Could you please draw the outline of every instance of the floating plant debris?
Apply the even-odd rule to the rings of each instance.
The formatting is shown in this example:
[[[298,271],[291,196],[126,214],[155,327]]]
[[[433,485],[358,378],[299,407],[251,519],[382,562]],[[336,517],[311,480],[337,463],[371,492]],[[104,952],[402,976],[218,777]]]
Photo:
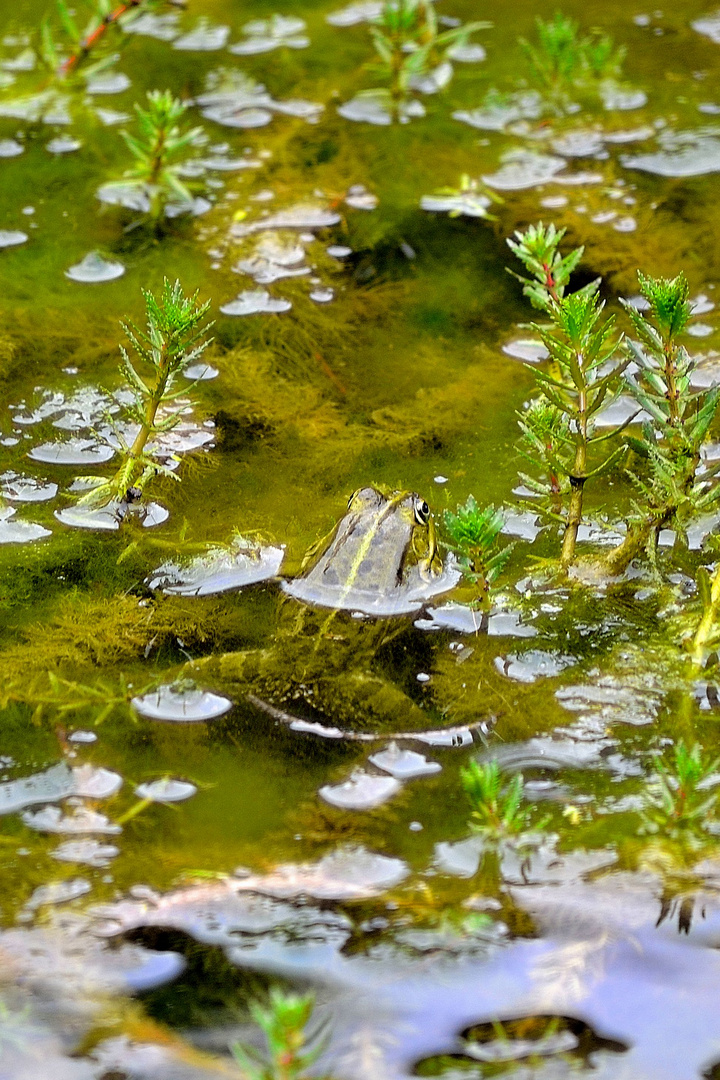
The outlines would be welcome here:
[[[122,276],[125,272],[125,268],[122,263],[105,260],[98,252],[90,252],[77,264],[65,271],[65,276],[73,281],[84,283],[99,283],[114,280]]]
[[[135,788],[135,793],[139,798],[155,802],[166,803],[172,803],[186,800],[196,794],[198,788],[190,782],[167,778],[164,778],[140,784]]]
[[[166,684],[140,697],[133,697],[132,702],[133,708],[142,716],[148,719],[166,722],[189,723],[206,722],[218,718],[228,712],[232,707],[232,701],[220,695],[199,689],[192,685],[179,684]]]

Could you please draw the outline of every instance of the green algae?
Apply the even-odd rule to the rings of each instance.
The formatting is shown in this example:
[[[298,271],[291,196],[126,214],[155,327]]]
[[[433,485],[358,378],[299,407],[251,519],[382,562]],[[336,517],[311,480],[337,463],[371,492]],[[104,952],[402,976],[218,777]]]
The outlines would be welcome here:
[[[58,839],[32,831],[16,813],[2,818],[3,925],[10,925],[36,886],[86,874],[96,900],[111,900],[141,882],[169,891],[193,878],[314,858],[348,841],[407,861],[412,878],[379,901],[346,906],[354,926],[347,956],[371,955],[409,927],[438,932],[438,951],[468,935],[472,900],[494,899],[492,918],[520,940],[540,932],[508,882],[501,856],[486,852],[470,879],[438,872],[436,846],[468,840],[468,813],[459,776],[468,756],[541,737],[588,715],[615,740],[607,753],[637,764],[666,739],[702,742],[711,758],[719,745],[711,699],[693,696],[688,659],[678,644],[696,628],[701,604],[688,594],[702,553],[659,551],[659,571],[688,577],[657,589],[650,579],[558,591],[541,571],[558,547],[553,533],[517,542],[498,604],[536,636],[470,634],[453,627],[373,629],[340,616],[331,648],[364,656],[364,669],[318,657],[325,670],[303,674],[306,690],[321,690],[325,708],[312,712],[289,672],[304,652],[278,649],[287,621],[273,583],[219,598],[172,598],[150,593],[145,580],[165,559],[228,541],[235,529],[287,545],[284,573],[297,573],[307,549],[340,518],[350,492],[370,481],[419,491],[439,517],[474,494],[480,503],[511,504],[517,483],[516,414],[531,393],[532,375],[500,350],[529,317],[516,284],[506,273],[505,236],[542,216],[567,229],[568,245],[585,245],[580,283],[601,275],[609,304],[636,291],[636,268],[667,277],[685,269],[693,296],[715,284],[717,205],[713,175],[669,179],[625,169],[614,150],[566,166],[596,173],[595,183],[505,191],[489,222],[427,214],[418,200],[463,175],[490,177],[523,134],[477,131],[450,118],[453,111],[479,107],[489,89],[509,85],[523,61],[517,35],[531,36],[537,5],[522,0],[487,33],[487,64],[460,66],[446,95],[426,99],[428,118],[387,130],[349,124],[334,109],[354,93],[368,49],[367,27],[336,29],[323,22],[330,5],[299,11],[309,21],[313,48],[240,61],[278,97],[304,97],[327,105],[318,125],[277,116],[267,128],[236,132],[199,119],[213,143],[228,139],[234,155],[270,151],[258,167],[228,175],[211,210],[195,222],[174,223],[161,241],[100,210],[94,191],[128,166],[116,131],[87,111],[72,129],[85,144],[78,153],[52,157],[44,145],[56,131],[29,127],[19,158],[3,160],[2,228],[28,228],[28,245],[0,252],[4,304],[0,343],[4,437],[13,429],[5,406],[90,384],[114,391],[118,318],[141,319],[140,285],[155,290],[168,272],[218,307],[250,283],[231,268],[254,251],[255,237],[233,235],[263,212],[309,202],[338,211],[342,220],[307,243],[313,273],[337,292],[331,304],[313,304],[302,278],[276,285],[294,306],[281,315],[218,319],[218,339],[208,359],[220,376],[195,388],[197,421],[214,420],[217,445],[184,461],[182,485],[158,482],[172,516],[159,531],[124,526],[120,535],[74,533],[55,522],[52,503],[18,510],[54,531],[36,546],[0,548],[0,693],[3,753],[14,758],[4,782],[65,760],[101,764],[126,778],[122,791],[96,806],[124,824],[120,855],[108,872],[60,863],[51,856]],[[652,876],[665,909],[686,928],[690,899],[701,908],[707,861],[718,857],[713,836],[692,852],[635,834],[649,767],[635,773],[583,767],[579,758],[554,770],[522,765],[525,782],[555,783],[553,799],[539,808],[561,853],[615,853],[615,869]],[[687,27],[704,6],[692,2],[666,15],[661,37],[633,25],[619,1],[588,13],[574,2],[564,9],[627,45],[626,78],[651,93],[648,104],[628,114],[606,114],[592,104],[582,116],[527,127],[538,149],[586,124],[611,133],[669,118],[675,127],[697,127],[697,105],[717,98],[716,47]],[[423,748],[444,771],[406,785],[395,799],[367,814],[321,804],[316,791],[366,765],[366,746],[291,731],[245,699],[247,692],[278,701],[291,713],[378,733],[489,722],[487,742],[461,748]],[[144,999],[149,1013],[172,1027],[215,1024],[255,995],[219,955],[195,948],[197,975]],[[187,54],[139,37],[131,41],[119,66],[133,78],[132,89],[103,103],[126,112],[160,81],[186,99],[202,93],[207,73],[229,62],[227,54]],[[159,725],[135,717],[129,699],[144,688],[172,681],[188,662],[207,685],[237,698],[234,712],[209,725]],[[84,288],[64,278],[66,268],[95,248],[127,265],[120,280]],[[191,780],[199,794],[182,806],[140,806],[133,787],[161,775]],[[58,433],[45,421],[3,452],[3,468],[26,471],[28,447]],[[631,497],[625,480],[611,477],[588,502],[590,515]],[[239,27],[248,16],[217,0],[191,10]],[[343,201],[358,182],[380,198],[374,211],[355,210]],[[592,692],[629,695],[614,712],[593,711]],[[547,677],[531,651],[573,663]],[[98,733],[98,743],[81,747],[66,740],[78,726]],[[628,232],[596,219],[614,211],[635,221]],[[37,471],[64,485],[68,471],[48,464]],[[577,686],[587,689],[574,713],[564,706]],[[326,253],[332,243],[353,249],[346,261]],[[2,138],[17,135],[18,121],[0,121]],[[471,5],[459,1],[447,13],[472,18]],[[39,0],[23,9],[28,23],[46,7]],[[111,1029],[141,1031],[137,1015]],[[389,926],[363,931],[380,913]],[[275,192],[268,204],[252,199],[266,188]],[[546,197],[565,197],[564,205],[540,207]],[[712,666],[699,679],[713,687]],[[528,682],[510,677],[516,663]]]

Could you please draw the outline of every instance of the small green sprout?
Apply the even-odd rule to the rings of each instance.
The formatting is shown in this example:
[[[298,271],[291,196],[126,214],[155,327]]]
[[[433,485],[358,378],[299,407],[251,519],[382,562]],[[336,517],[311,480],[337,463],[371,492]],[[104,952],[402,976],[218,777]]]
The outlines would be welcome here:
[[[440,32],[438,30],[437,17],[431,0],[386,0],[376,24],[371,27],[372,42],[379,59],[370,68],[390,83],[387,92],[392,119],[398,120],[406,103],[419,82],[435,68],[446,61],[452,48],[467,44],[471,34],[492,24],[484,22],[475,22]],[[379,91],[370,91],[375,97]]]
[[[251,1016],[263,1032],[267,1041],[267,1054],[263,1055],[239,1042],[232,1045],[231,1049],[236,1062],[243,1069],[245,1080],[309,1080],[309,1070],[325,1050],[328,1041],[318,1029],[309,1036],[308,1029],[315,1005],[314,994],[297,995],[274,988],[270,991],[267,1006],[256,1002],[250,1005]]]
[[[647,467],[644,475],[636,469],[628,473],[639,494],[628,517],[626,539],[607,557],[608,568],[612,574],[622,573],[633,558],[647,548],[653,555],[661,529],[672,527],[683,529],[700,515],[712,512],[720,500],[720,487],[716,482],[720,462],[707,464],[700,475],[701,446],[716,415],[720,398],[720,386],[694,392],[690,384],[694,363],[679,339],[692,315],[687,278],[681,274],[672,279],[653,278],[638,273],[640,289],[649,306],[647,316],[625,301],[624,306],[637,340],[626,338],[627,354],[639,370],[639,374],[625,377],[626,387],[649,418],[638,436],[626,436],[626,442],[635,453],[638,465]]]
[[[168,204],[174,201],[189,207],[193,198],[190,186],[181,178],[186,161],[185,151],[204,134],[200,126],[184,130],[180,123],[188,107],[168,90],[163,92],[155,90],[148,93],[146,110],[136,104],[137,122],[137,136],[122,130],[121,135],[135,160],[133,166],[125,172],[122,180],[105,185],[101,190],[110,192],[114,187],[125,191],[134,190],[147,210],[148,219],[156,226],[165,215]]]
[[[143,330],[132,324],[122,324],[131,346],[148,374],[140,374],[122,344],[120,370],[134,399],[129,410],[131,417],[139,427],[132,445],[123,447],[121,464],[112,478],[106,481],[93,477],[81,478],[91,489],[79,500],[81,504],[102,505],[112,501],[123,503],[139,499],[149,481],[159,473],[177,479],[174,472],[161,464],[147,448],[153,437],[172,429],[181,419],[181,412],[172,405],[186,390],[186,386],[176,389],[177,380],[186,368],[201,355],[210,343],[206,336],[213,323],[202,325],[210,303],[198,304],[198,293],[186,297],[179,282],[172,284],[166,278],[159,298],[148,291],[143,291],[146,304],[147,329]]]
[[[517,773],[507,785],[496,759],[481,764],[473,759],[460,773],[462,785],[472,807],[471,822],[473,830],[495,840],[521,833],[527,827],[528,813],[521,806],[523,795],[523,776]]]
[[[597,34],[582,34],[578,23],[558,11],[552,19],[536,18],[537,41],[532,43],[521,37],[520,44],[529,59],[531,72],[539,86],[548,92],[555,107],[561,109],[566,106],[573,91],[599,88],[601,82],[620,78],[626,51],[623,47],[616,48],[610,36]]]
[[[720,789],[717,774],[720,767],[720,758],[709,762],[704,759],[703,750],[698,742],[690,749],[681,738],[673,749],[671,764],[666,764],[658,758],[656,762],[656,775],[652,783],[648,785],[645,795],[646,804],[642,815],[644,831],[654,833],[661,832],[676,838],[690,835],[694,831],[704,831],[708,823],[715,820]]]
[[[450,547],[457,554],[465,576],[477,586],[479,606],[484,610],[489,610],[491,589],[499,578],[512,552],[514,545],[510,544],[500,548],[498,542],[505,520],[502,511],[491,505],[481,509],[471,494],[463,505],[458,505],[455,513],[445,510],[444,521],[450,540]]]
[[[590,459],[597,447],[622,428],[601,435],[595,434],[594,419],[602,408],[607,406],[620,392],[620,377],[631,358],[614,360],[621,341],[616,335],[614,316],[603,316],[604,304],[599,298],[597,280],[574,292],[568,292],[570,276],[582,257],[582,247],[563,257],[558,249],[565,232],[541,223],[518,233],[508,243],[531,277],[519,277],[532,304],[549,315],[551,325],[534,325],[549,355],[549,371],[532,368],[540,398],[519,417],[526,448],[524,452],[539,470],[543,479],[531,481],[533,490],[543,497],[537,508],[564,526],[560,564],[566,571],[574,561],[578,531],[582,522],[585,483],[611,470],[626,452],[624,445],[616,448],[596,461]]]

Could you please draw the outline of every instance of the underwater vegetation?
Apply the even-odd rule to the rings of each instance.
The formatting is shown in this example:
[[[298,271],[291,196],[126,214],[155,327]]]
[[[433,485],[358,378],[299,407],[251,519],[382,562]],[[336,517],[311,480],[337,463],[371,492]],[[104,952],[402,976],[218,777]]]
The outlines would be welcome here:
[[[715,1044],[720,880],[719,772],[720,494],[717,208],[720,19],[687,0],[665,13],[594,4],[472,6],[465,0],[329,0],[299,13],[219,0],[28,3],[0,9],[0,376],[0,1052],[9,1080],[34,1080],[40,1055],[48,1077],[285,1080],[484,1076],[714,1076],[720,1066]]]

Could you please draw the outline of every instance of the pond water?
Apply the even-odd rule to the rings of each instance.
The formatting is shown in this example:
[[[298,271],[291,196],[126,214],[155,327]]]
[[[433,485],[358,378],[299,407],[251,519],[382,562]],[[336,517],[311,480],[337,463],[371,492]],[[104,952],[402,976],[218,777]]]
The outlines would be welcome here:
[[[677,1080],[720,1076],[720,826],[710,813],[692,842],[642,830],[655,759],[679,740],[701,743],[708,763],[720,752],[713,669],[690,681],[680,642],[692,629],[695,575],[716,516],[700,519],[685,548],[661,533],[658,574],[632,569],[620,582],[583,587],[537,573],[559,552],[558,533],[518,499],[517,421],[545,359],[505,241],[538,219],[567,229],[566,247],[585,245],[577,283],[600,277],[609,308],[638,293],[636,273],[687,274],[697,306],[686,340],[703,387],[716,378],[720,143],[720,15],[707,0],[683,0],[661,11],[633,2],[565,0],[562,11],[627,48],[622,73],[557,108],[518,43],[548,11],[532,0],[503,5],[437,0],[440,31],[476,18],[493,21],[424,76],[393,124],[386,99],[360,93],[377,86],[369,24],[381,5],[215,0],[152,8],[112,39],[120,59],[46,105],[32,97],[48,87],[35,53],[46,0],[0,4],[0,882],[0,1079],[173,1080],[244,1075],[228,1050],[237,1037],[259,1041],[248,1007],[273,985],[313,992],[330,1040],[314,1072],[341,1080],[400,1080],[409,1076]],[[416,586],[317,591],[302,561],[369,485],[426,499],[443,545],[442,514],[468,499],[508,506],[505,534],[517,542],[486,621],[450,559],[441,596]],[[137,433],[119,366],[120,320],[144,323],[143,289],[159,291],[166,276],[210,303],[214,340],[187,380],[181,424],[157,436],[155,457],[167,467],[140,504],[77,506],[78,474],[110,474]],[[189,152],[193,202],[171,201],[161,230],[147,227],[148,202],[120,179],[132,163],[121,135],[148,91],[168,88],[189,105],[184,121],[203,128]],[[508,780],[522,773],[528,835],[492,842],[472,828],[460,771],[472,760],[497,760]],[[589,496],[590,517],[634,495],[626,477],[610,475]],[[582,551],[600,550],[608,535],[590,526],[580,537]],[[633,415],[621,396],[606,424]]]

